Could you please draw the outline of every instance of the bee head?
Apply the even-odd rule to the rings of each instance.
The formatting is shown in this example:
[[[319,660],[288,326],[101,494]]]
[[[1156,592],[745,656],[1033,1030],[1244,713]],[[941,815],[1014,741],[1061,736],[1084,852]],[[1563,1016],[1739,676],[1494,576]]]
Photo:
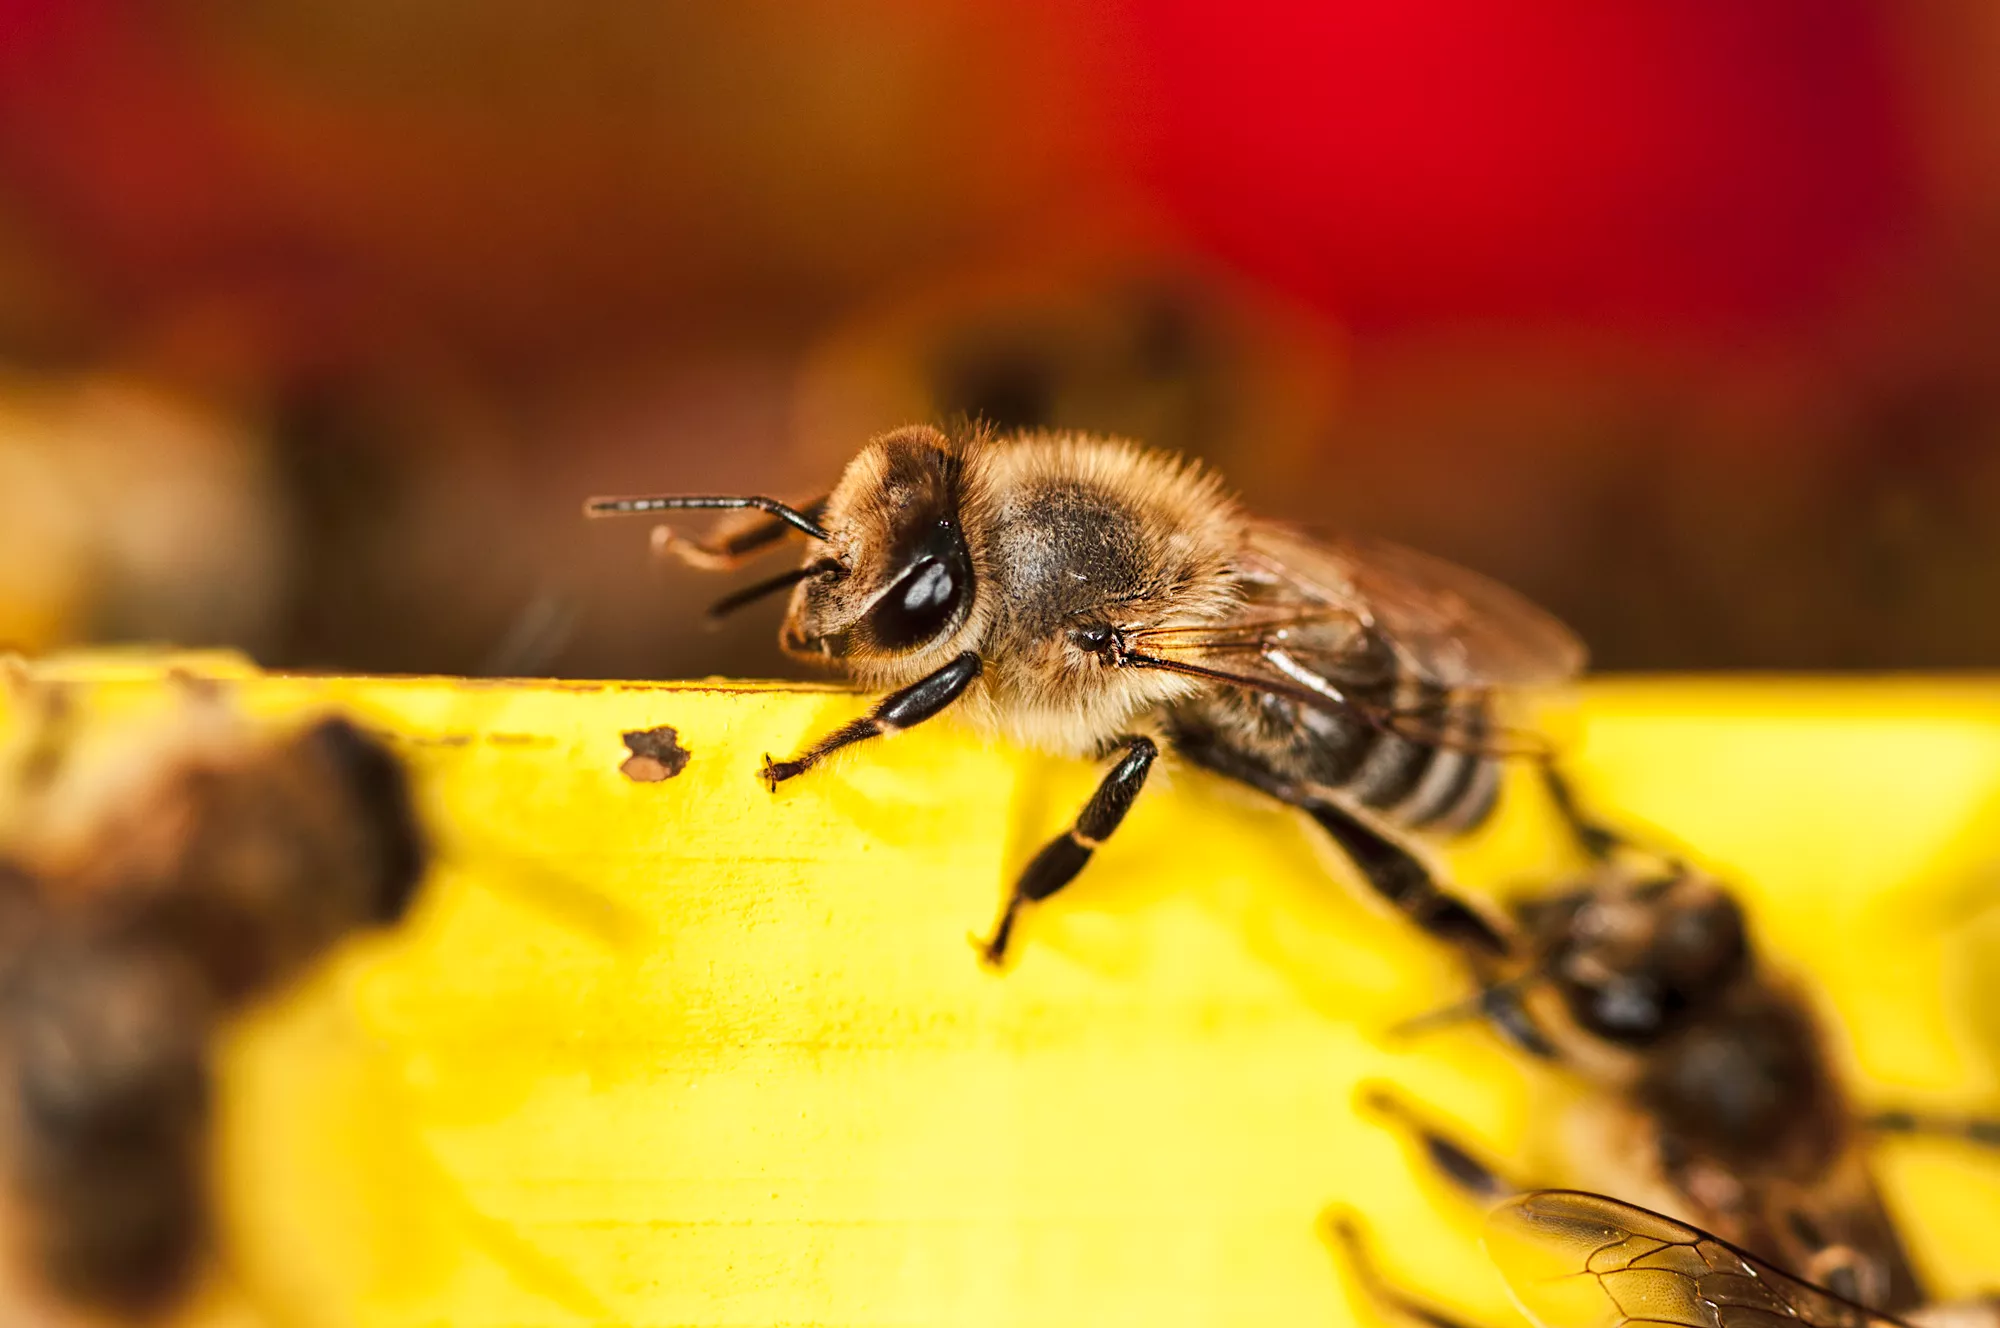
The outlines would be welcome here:
[[[1585,893],[1564,914],[1563,930],[1550,961],[1550,971],[1574,1018],[1591,1033],[1625,1045],[1644,1046],[1675,1030],[1715,1001],[1748,966],[1749,952],[1741,910],[1729,893],[1704,875],[1685,872],[1637,884]]]
[[[828,544],[810,554],[807,577],[796,587],[781,639],[786,650],[800,656],[838,660],[865,673],[871,665],[896,661],[899,671],[939,654],[971,617],[977,574],[961,515],[962,455],[941,431],[917,426],[877,438],[854,459],[828,502],[824,516]]]

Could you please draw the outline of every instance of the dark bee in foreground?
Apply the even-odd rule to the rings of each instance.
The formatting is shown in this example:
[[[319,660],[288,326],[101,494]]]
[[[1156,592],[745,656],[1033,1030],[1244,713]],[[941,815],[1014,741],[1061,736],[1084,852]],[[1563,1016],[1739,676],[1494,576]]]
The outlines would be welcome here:
[[[723,599],[718,612],[788,589],[792,598],[780,639],[787,652],[832,664],[867,686],[894,690],[868,714],[763,771],[771,785],[799,776],[842,747],[910,727],[954,707],[972,721],[1034,748],[1114,762],[1070,830],[1043,848],[1016,883],[983,953],[999,963],[1021,906],[1061,890],[1120,824],[1164,744],[1188,759],[1307,811],[1335,837],[1381,895],[1440,931],[1500,950],[1484,921],[1437,895],[1422,867],[1390,837],[1394,830],[1465,832],[1490,816],[1498,788],[1497,758],[1524,745],[1495,720],[1496,690],[1564,682],[1580,670],[1584,651],[1564,626],[1509,590],[1450,564],[1388,544],[1350,540],[1319,542],[1244,513],[1209,474],[1127,443],[1074,435],[1010,435],[911,427],[876,438],[851,462],[831,495],[795,508],[766,497],[638,497],[589,500],[592,516],[707,508],[753,509],[703,544],[663,538],[693,564],[727,568],[796,532],[811,541],[802,565]]]
[[[111,769],[43,771],[15,797],[32,812],[0,867],[0,1319],[55,1323],[150,1318],[175,1306],[201,1272],[212,1228],[207,1170],[211,1118],[209,1048],[219,1022],[292,980],[349,934],[395,923],[404,914],[427,860],[401,765],[387,748],[343,719],[329,718],[292,732],[259,736],[191,713],[161,751],[137,751]]]
[[[1442,1013],[1447,1018],[1479,1013],[1519,1048],[1568,1067],[1602,1090],[1569,1121],[1568,1152],[1578,1174],[1590,1183],[1683,1216],[1729,1241],[1874,1310],[1899,1314],[1925,1302],[1924,1292],[1877,1187],[1868,1151],[1873,1133],[1924,1132],[1977,1140],[1994,1129],[1987,1121],[1924,1119],[1899,1111],[1863,1117],[1840,1079],[1821,1024],[1804,993],[1759,961],[1736,898],[1713,877],[1678,862],[1652,859],[1597,828],[1592,842],[1605,856],[1591,873],[1555,894],[1516,904],[1506,958],[1468,947],[1465,955],[1482,985],[1476,999]],[[1416,1136],[1430,1162],[1475,1199],[1488,1201],[1526,1190],[1385,1091],[1374,1090],[1366,1102]]]

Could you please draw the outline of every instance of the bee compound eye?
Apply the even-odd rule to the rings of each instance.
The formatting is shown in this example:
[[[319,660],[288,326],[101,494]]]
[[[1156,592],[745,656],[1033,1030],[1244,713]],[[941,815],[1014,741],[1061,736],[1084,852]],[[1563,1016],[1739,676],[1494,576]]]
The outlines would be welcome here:
[[[904,583],[899,607],[901,612],[917,620],[933,617],[949,607],[956,594],[954,579],[949,569],[942,564],[934,562],[920,566]]]
[[[914,567],[883,599],[872,616],[873,635],[882,646],[893,649],[907,649],[922,645],[946,631],[960,614],[964,593],[964,582],[944,560],[927,560]]]
[[[915,649],[940,638],[964,621],[971,607],[974,574],[967,546],[955,520],[941,519],[932,524],[910,553],[893,584],[878,600],[869,617],[869,634],[877,646],[891,651]]]
[[[1666,1034],[1682,1003],[1653,977],[1639,974],[1620,974],[1607,981],[1580,989],[1571,1007],[1581,1023],[1590,1031],[1615,1043],[1631,1046],[1643,1046]]]

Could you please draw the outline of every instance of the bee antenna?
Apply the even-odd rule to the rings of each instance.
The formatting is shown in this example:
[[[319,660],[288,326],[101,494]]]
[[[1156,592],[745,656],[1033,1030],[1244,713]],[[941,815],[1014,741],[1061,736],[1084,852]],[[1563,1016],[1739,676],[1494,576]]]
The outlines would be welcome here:
[[[595,497],[586,500],[583,511],[587,518],[598,518],[643,514],[661,511],[698,509],[715,510],[755,509],[773,516],[814,539],[827,541],[831,536],[816,520],[797,509],[772,498],[760,496],[699,496],[636,495],[630,496]]]
[[[1398,1038],[1414,1037],[1436,1029],[1467,1021],[1491,1018],[1496,1003],[1516,996],[1540,976],[1539,972],[1532,972],[1482,987],[1472,996],[1398,1022],[1390,1030],[1390,1036]]]

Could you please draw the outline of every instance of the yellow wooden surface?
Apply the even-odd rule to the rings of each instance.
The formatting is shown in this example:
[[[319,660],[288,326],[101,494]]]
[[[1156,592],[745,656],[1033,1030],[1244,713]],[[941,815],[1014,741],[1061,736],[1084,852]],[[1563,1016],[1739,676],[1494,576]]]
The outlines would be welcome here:
[[[1398,1045],[1387,1026],[1465,992],[1452,962],[1360,894],[1344,866],[1296,816],[1193,770],[1167,771],[1072,890],[1025,918],[1011,972],[984,972],[966,940],[989,926],[1006,882],[1088,794],[1092,769],[1007,751],[943,723],[867,748],[772,795],[754,777],[763,752],[787,752],[864,706],[845,692],[740,684],[612,685],[268,676],[208,657],[257,716],[341,705],[398,737],[448,857],[404,929],[363,945],[230,1037],[221,1143],[229,1281],[193,1318],[295,1324],[1343,1324],[1362,1316],[1314,1229],[1328,1203],[1358,1208],[1393,1275],[1494,1328],[1519,1322],[1478,1247],[1479,1221],[1352,1104],[1357,1083],[1386,1079],[1496,1153],[1565,1182],[1550,1124],[1572,1090],[1470,1029]],[[1665,827],[1744,885],[1760,941],[1778,964],[1810,974],[1842,1020],[1865,1098],[1925,1105],[1995,1105],[1993,960],[2000,935],[2000,680],[1595,682],[1575,715],[1573,760],[1591,798]],[[1983,1286],[2000,1257],[2000,1160],[1934,1143],[1883,1149],[1886,1184],[1926,1269],[1952,1292]],[[1476,886],[1505,889],[1561,863],[1539,804],[1526,798],[1452,862]],[[59,666],[107,717],[169,706],[156,663],[110,658]],[[676,727],[693,760],[677,779],[638,784],[619,774],[624,729]]]

